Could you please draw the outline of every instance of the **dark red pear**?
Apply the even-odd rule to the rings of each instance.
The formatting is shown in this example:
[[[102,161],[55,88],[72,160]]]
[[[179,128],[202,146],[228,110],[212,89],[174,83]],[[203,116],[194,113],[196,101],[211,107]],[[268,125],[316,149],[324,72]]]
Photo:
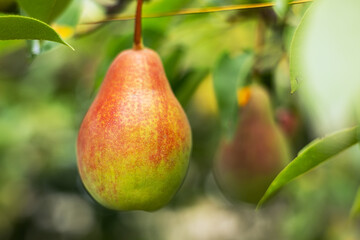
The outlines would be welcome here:
[[[285,167],[289,160],[289,154],[287,145],[285,139],[274,120],[272,109],[270,102],[270,98],[266,90],[259,85],[253,85],[243,90],[239,97],[239,103],[245,106],[239,108],[239,117],[237,129],[232,140],[223,140],[220,145],[219,152],[214,165],[214,172],[216,180],[223,193],[232,200],[253,203],[257,203],[265,192],[267,188],[278,173]]]

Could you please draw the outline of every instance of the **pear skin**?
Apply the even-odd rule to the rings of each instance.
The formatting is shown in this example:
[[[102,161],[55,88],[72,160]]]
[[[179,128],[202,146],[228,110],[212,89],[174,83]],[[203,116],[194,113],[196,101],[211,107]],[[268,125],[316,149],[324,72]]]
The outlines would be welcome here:
[[[237,129],[232,140],[223,140],[220,145],[220,149],[214,165],[214,174],[217,182],[224,195],[233,201],[240,201],[255,204],[259,201],[272,181],[281,170],[285,167],[289,160],[289,151],[284,137],[274,121],[269,96],[265,89],[258,85],[252,85],[246,93],[244,101],[244,95],[239,99],[239,103],[244,105],[239,111],[239,119]]]
[[[182,183],[187,171],[192,144],[191,130],[186,115],[173,93],[166,77],[162,63],[157,53],[152,50],[144,48],[139,50],[126,50],[119,54],[110,67],[99,91],[84,119],[79,130],[77,145],[77,152],[78,166],[81,178],[86,188],[93,198],[106,207],[115,210],[138,210],[153,211],[167,204],[175,194]]]

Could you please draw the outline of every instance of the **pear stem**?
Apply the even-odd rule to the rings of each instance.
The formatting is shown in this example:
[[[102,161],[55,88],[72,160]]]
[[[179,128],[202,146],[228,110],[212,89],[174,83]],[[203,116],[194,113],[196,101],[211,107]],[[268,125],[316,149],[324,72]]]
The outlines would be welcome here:
[[[135,25],[134,44],[134,48],[135,50],[139,50],[143,49],[142,38],[142,8],[143,0],[137,0],[137,6],[135,20]]]

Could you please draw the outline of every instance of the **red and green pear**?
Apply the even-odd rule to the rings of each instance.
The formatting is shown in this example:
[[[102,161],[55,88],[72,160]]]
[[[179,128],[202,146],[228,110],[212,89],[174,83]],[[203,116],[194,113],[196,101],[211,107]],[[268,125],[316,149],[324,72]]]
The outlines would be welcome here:
[[[87,190],[99,203],[108,208],[116,210],[138,210],[153,211],[160,208],[169,202],[178,190],[187,172],[192,144],[191,130],[186,115],[173,93],[166,77],[162,63],[157,53],[150,49],[143,48],[127,50],[119,54],[110,67],[98,93],[83,121],[78,135],[77,148],[78,166],[81,178]]]
[[[264,88],[259,85],[253,85],[243,89],[239,95],[239,103],[244,106],[240,107],[238,124],[233,139],[229,140],[224,139],[220,145],[219,152],[214,165],[214,174],[219,187],[230,200],[247,202],[256,204],[261,198],[272,181],[279,172],[285,167],[289,160],[289,154],[287,145],[284,137],[275,122],[268,93]]]

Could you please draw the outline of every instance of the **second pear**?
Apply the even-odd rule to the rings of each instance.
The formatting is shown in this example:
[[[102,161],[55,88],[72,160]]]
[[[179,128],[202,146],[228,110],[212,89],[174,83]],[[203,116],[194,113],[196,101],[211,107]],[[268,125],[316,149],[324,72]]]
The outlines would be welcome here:
[[[255,204],[259,201],[274,178],[286,165],[289,159],[288,149],[284,138],[280,130],[274,121],[269,96],[265,89],[258,85],[254,85],[243,90],[239,97],[239,102],[243,107],[239,109],[239,120],[236,132],[231,141],[225,140],[222,141],[217,158],[215,161],[214,172],[217,183],[225,195],[231,200],[242,201]]]

